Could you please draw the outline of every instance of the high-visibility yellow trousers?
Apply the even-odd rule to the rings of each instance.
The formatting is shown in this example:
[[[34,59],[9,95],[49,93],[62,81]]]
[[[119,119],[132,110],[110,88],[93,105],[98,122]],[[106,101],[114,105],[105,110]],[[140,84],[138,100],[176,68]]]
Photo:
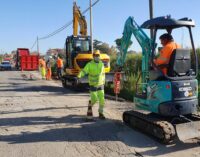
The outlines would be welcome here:
[[[41,67],[41,74],[43,79],[44,79],[46,74],[46,70],[45,67]]]
[[[91,103],[92,107],[96,102],[99,102],[99,111],[98,109],[99,113],[103,113],[104,105],[105,105],[104,90],[98,90],[96,91],[90,91],[90,95]]]

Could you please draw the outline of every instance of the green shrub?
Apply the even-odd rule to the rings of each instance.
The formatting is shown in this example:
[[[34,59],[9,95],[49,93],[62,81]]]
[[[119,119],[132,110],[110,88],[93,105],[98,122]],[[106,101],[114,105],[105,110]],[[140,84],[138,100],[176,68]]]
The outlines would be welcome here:
[[[124,67],[124,71],[127,73],[132,74],[137,74],[138,72],[139,71],[140,71],[142,63],[142,55],[140,54],[128,54],[126,60]],[[111,69],[114,70],[116,65],[116,56],[112,56],[110,57],[111,61]]]
[[[134,97],[136,90],[135,92],[136,86],[136,82],[139,76],[140,71],[142,62],[141,60],[142,58],[141,54],[128,54],[127,56],[126,63],[125,63],[123,71],[125,72],[126,77],[126,81],[122,81],[120,95],[119,93],[119,97],[121,97],[127,100],[133,101],[133,97]],[[111,84],[109,84],[105,86],[105,89],[107,93],[114,95],[113,85]],[[111,68],[112,70],[115,69],[116,61],[116,56],[111,56]]]

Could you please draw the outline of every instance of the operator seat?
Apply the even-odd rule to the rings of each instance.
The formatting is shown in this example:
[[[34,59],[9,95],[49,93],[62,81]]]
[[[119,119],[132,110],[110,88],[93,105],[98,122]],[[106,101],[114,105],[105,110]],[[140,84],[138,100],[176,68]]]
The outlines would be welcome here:
[[[192,72],[191,65],[191,57],[190,50],[186,49],[175,49],[172,53],[171,58],[170,56],[169,64],[167,70],[167,75],[170,77],[179,77],[188,75],[190,72],[191,70]]]
[[[191,68],[191,57],[190,50],[188,49],[175,49],[172,53],[172,54],[170,58],[169,63],[168,65],[160,65],[166,67],[167,67],[167,76],[170,77],[177,77],[188,76],[194,73],[194,72]],[[160,71],[156,69],[157,70],[150,70],[150,80],[167,80],[167,79],[164,74]]]

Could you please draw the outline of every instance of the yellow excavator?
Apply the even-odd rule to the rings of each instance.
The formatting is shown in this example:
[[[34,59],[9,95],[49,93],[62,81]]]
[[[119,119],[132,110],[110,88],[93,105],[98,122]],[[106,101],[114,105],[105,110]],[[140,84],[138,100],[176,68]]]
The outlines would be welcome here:
[[[62,83],[64,87],[71,86],[75,87],[81,84],[88,84],[87,77],[80,79],[82,80],[77,81],[77,76],[80,71],[87,63],[93,59],[93,57],[91,49],[91,40],[90,36],[87,35],[87,23],[79,8],[76,4],[76,2],[74,2],[73,7],[73,35],[67,37],[65,45],[66,47],[66,59],[65,72],[62,78]],[[112,77],[108,76],[109,71],[110,73],[110,57],[106,54],[101,54],[100,57],[104,64],[105,68],[106,77],[106,81],[112,81]],[[80,35],[78,35],[78,26],[80,26]],[[79,84],[76,83],[79,82]]]

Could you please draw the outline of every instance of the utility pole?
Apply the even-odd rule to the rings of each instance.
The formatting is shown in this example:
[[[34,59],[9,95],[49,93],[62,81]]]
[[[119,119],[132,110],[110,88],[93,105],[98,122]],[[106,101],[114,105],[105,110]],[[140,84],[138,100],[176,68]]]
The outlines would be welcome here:
[[[38,55],[40,55],[39,50],[39,39],[37,35],[37,49]]]
[[[153,0],[149,0],[149,11],[150,19],[153,19]],[[151,29],[150,32],[151,40],[153,37],[153,29]]]
[[[92,31],[93,27],[92,22],[93,24],[92,17],[92,0],[90,0],[90,31],[91,45],[91,51],[93,55],[93,33],[92,35],[93,32]]]

